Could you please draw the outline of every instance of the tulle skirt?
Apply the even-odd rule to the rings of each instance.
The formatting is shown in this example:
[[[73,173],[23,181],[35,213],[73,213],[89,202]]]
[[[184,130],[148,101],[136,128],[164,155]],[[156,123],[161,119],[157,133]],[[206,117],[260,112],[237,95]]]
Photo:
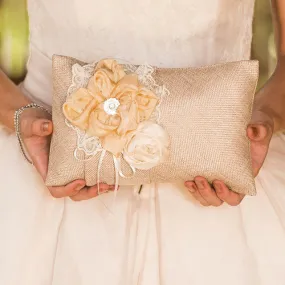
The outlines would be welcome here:
[[[88,201],[74,202],[69,199],[56,199],[51,196],[33,167],[24,161],[14,135],[9,135],[0,130],[0,178],[1,186],[0,209],[0,285],[176,285],[285,285],[285,135],[274,136],[266,162],[256,181],[258,194],[256,197],[246,197],[240,206],[232,207],[225,205],[218,208],[206,208],[201,206],[192,199],[183,185],[166,184],[145,186],[140,196],[131,188],[120,189],[116,199],[115,207],[111,207],[114,193],[109,193]]]

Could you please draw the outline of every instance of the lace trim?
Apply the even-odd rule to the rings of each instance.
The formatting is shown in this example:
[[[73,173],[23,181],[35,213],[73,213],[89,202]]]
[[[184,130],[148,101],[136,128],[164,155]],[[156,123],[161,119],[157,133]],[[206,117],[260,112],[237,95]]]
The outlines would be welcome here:
[[[142,65],[138,66],[130,65],[125,65],[126,74],[127,73],[136,73],[138,76],[140,83],[153,92],[154,92],[159,99],[159,102],[157,106],[150,119],[150,121],[152,121],[159,124],[161,115],[160,106],[162,101],[165,96],[169,95],[169,90],[163,85],[158,85],[155,80],[153,76],[154,72],[155,72],[155,68],[149,65]]]
[[[80,88],[84,88],[88,86],[87,85],[90,79],[94,74],[94,70],[96,65],[96,63],[91,63],[93,64],[89,64],[82,66],[79,64],[74,64],[72,68],[72,75],[73,73],[72,80],[72,85],[69,87],[68,92],[68,96],[69,96],[73,93]]]
[[[163,85],[158,85],[153,77],[154,71],[155,73],[155,68],[149,65],[142,65],[138,66],[127,64],[123,64],[126,74],[132,73],[136,73],[141,84],[156,94],[159,99],[159,102],[154,112],[149,120],[159,124],[161,115],[160,106],[162,101],[165,96],[169,95],[169,90]],[[69,123],[68,120],[65,120],[66,125],[71,128],[76,132],[77,136],[77,147],[74,153],[75,158],[79,160],[78,153],[79,151],[83,151],[88,157],[86,160],[90,159],[98,153],[103,151],[100,141],[98,137],[92,137],[88,136],[85,132],[74,126]],[[86,88],[90,79],[94,74],[96,63],[92,63],[82,66],[79,64],[74,64],[72,68],[72,83],[68,90],[68,97],[80,88]]]

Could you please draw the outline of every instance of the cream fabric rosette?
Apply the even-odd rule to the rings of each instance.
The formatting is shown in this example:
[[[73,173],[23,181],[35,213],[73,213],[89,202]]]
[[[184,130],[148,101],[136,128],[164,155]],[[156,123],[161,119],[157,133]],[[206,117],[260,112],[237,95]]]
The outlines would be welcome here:
[[[163,162],[168,158],[169,154],[169,150],[170,140],[168,135],[162,127],[149,121],[145,121],[140,124],[135,132],[131,134],[123,153],[124,159],[132,166],[137,169],[146,170],[150,169]]]
[[[87,88],[80,88],[68,97],[63,107],[63,112],[67,120],[90,136],[98,137],[104,150],[108,151],[118,158],[122,152],[126,155],[128,163],[135,168],[144,169],[148,169],[158,164],[165,159],[169,142],[168,136],[163,129],[149,120],[158,103],[158,99],[156,95],[140,83],[137,74],[126,74],[122,66],[118,64],[115,60],[108,59],[99,62],[96,66],[94,75],[89,81]],[[149,140],[151,136],[152,141]]]

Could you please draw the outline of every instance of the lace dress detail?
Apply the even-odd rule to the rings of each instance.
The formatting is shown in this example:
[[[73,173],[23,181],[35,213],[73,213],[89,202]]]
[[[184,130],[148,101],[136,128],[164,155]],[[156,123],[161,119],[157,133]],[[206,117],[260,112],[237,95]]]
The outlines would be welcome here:
[[[24,84],[25,89],[46,103],[51,104],[51,83],[50,62],[53,54],[70,56],[89,63],[106,58],[115,58],[137,65],[147,64],[159,67],[184,67],[208,65],[226,61],[236,61],[250,58],[251,38],[251,27],[254,4],[254,0],[206,0],[202,1],[192,0],[178,0],[138,1],[134,4],[131,0],[116,1],[82,0],[61,1],[51,0],[28,0],[29,7],[31,38],[31,57],[28,67],[28,77]],[[39,92],[37,86],[45,86]]]

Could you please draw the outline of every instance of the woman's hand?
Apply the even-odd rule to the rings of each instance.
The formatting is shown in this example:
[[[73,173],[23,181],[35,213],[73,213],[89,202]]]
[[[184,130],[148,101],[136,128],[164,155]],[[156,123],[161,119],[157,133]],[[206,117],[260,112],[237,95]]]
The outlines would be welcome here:
[[[194,181],[190,181],[185,183],[185,184],[189,191],[193,196],[197,200],[204,206],[220,206],[225,202],[230,205],[233,206],[240,204],[244,197],[244,195],[236,193],[228,189],[228,187],[221,181],[215,180],[211,186],[204,177],[196,177]],[[264,162],[269,146],[270,141],[273,133],[273,122],[267,114],[257,111],[254,114],[251,124],[247,127],[247,134],[251,142],[251,155],[253,171],[255,176],[257,175]]]
[[[256,94],[256,98],[254,104],[252,119],[247,129],[247,135],[251,143],[251,155],[253,172],[255,176],[258,175],[259,171],[263,164],[268,151],[270,141],[274,132],[280,131],[281,129],[285,129],[285,80],[283,80],[285,69],[285,58],[280,58],[275,72],[271,78],[263,88]],[[204,177],[197,177],[192,181],[185,182],[185,186],[189,189],[189,191],[203,206],[220,206],[225,202],[230,205],[235,206],[240,204],[244,197],[245,196],[229,190],[227,186],[221,181],[215,180],[211,186]]]
[[[24,112],[21,117],[21,134],[27,151],[36,168],[44,180],[46,179],[48,167],[49,152],[51,136],[53,129],[53,125],[48,114],[41,110],[33,109],[29,109]],[[98,191],[97,186],[91,187],[85,187],[85,180],[76,180],[65,186],[57,187],[48,187],[49,190],[52,196],[56,198],[69,197],[75,201],[87,200],[98,196]],[[114,188],[102,183],[100,186],[100,192],[104,192],[115,189]]]

